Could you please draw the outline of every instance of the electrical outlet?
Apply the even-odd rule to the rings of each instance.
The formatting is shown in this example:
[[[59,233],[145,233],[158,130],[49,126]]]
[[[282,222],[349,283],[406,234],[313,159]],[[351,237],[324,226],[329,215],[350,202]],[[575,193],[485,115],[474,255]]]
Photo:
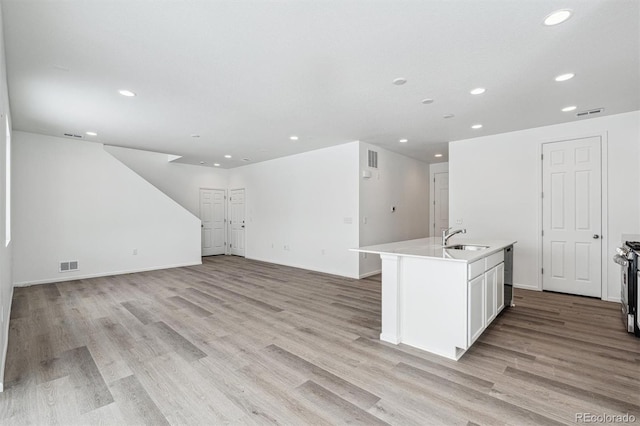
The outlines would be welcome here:
[[[325,249],[321,249],[321,255],[325,255]]]
[[[363,224],[367,224],[368,220],[368,219],[365,215],[363,218]]]
[[[461,219],[458,219],[456,220],[456,224],[459,225],[463,224],[463,219],[459,218]]]
[[[273,250],[274,246],[274,243],[271,243],[271,247]]]
[[[289,251],[290,249],[289,245],[284,245],[284,249],[285,251]]]
[[[132,255],[137,255],[138,253],[138,249],[136,248],[135,247],[132,251]]]

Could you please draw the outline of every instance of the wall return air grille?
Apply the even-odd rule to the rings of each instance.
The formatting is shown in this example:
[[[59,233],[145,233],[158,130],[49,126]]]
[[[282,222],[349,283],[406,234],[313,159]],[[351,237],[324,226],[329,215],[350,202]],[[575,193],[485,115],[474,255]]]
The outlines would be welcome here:
[[[59,267],[59,272],[67,272],[74,271],[79,269],[79,266],[78,261],[63,261],[65,262],[60,262]]]
[[[378,152],[372,150],[368,150],[368,167],[373,168],[378,168]]]

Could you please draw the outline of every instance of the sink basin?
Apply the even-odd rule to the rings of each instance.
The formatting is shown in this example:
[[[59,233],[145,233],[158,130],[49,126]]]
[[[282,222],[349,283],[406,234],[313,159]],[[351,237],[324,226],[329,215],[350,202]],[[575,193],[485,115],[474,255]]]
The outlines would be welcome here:
[[[461,250],[467,250],[474,251],[483,250],[489,248],[489,246],[473,245],[453,245],[451,246],[445,246],[444,248],[448,249]]]

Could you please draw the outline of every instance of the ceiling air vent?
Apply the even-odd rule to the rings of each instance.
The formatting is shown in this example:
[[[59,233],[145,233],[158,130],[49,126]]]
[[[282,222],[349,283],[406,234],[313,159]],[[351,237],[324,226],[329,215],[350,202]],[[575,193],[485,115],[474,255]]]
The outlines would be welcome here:
[[[576,116],[579,117],[589,116],[595,114],[602,113],[604,110],[604,108],[599,108],[591,110],[583,111],[576,113]]]
[[[368,150],[368,167],[373,168],[378,168],[378,152],[370,150]]]
[[[64,133],[64,136],[76,138],[83,138],[83,136],[81,135],[79,135],[71,133]]]

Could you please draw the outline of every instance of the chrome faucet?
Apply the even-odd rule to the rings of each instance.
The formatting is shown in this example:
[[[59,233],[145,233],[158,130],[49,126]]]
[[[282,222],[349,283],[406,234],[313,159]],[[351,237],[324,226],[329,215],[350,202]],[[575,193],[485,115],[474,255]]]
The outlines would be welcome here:
[[[447,229],[442,231],[442,246],[446,246],[447,243],[450,238],[455,235],[459,233],[466,234],[466,229],[458,229],[451,232],[450,231],[454,228],[449,228]]]

